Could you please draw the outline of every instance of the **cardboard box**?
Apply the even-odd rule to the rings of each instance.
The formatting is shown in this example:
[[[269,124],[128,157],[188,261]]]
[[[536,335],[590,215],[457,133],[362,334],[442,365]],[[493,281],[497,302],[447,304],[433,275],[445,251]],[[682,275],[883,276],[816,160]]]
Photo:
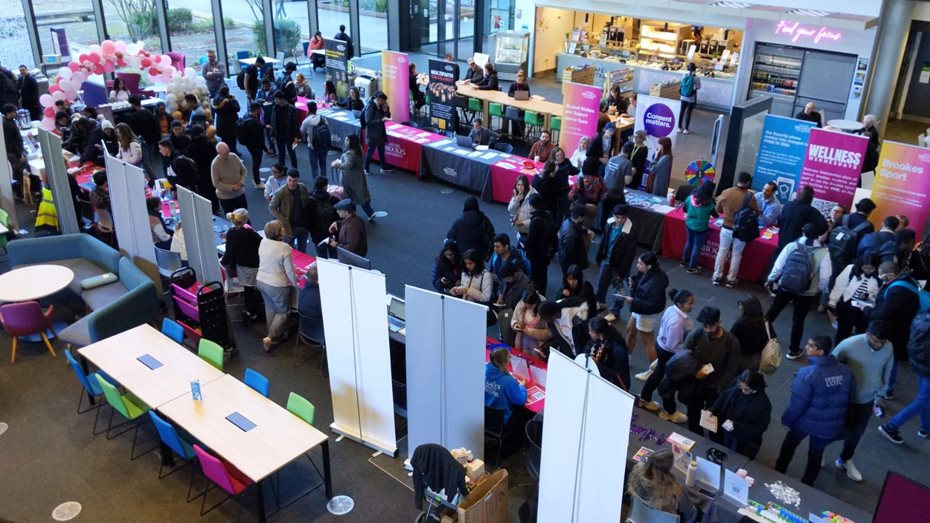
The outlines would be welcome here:
[[[452,510],[447,508],[442,510],[440,523],[457,523],[457,513]]]
[[[506,469],[499,469],[493,473],[484,477],[480,484],[459,504],[457,509],[458,523],[506,523],[508,519],[508,475]]]
[[[473,460],[473,461],[466,464],[466,474],[469,480],[475,481],[479,478],[485,474],[485,465],[483,461],[478,459]]]

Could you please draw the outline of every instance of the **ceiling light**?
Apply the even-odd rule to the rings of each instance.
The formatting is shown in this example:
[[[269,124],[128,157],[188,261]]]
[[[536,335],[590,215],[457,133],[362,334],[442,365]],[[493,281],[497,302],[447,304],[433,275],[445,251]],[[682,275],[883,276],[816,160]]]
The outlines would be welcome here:
[[[826,11],[813,9],[809,9],[795,8],[797,9],[792,9],[786,12],[789,14],[806,16],[817,17],[824,17],[828,16],[832,13]]]
[[[745,9],[750,7],[753,5],[745,2],[732,1],[728,0],[720,0],[709,5],[715,7],[720,7],[736,9]]]

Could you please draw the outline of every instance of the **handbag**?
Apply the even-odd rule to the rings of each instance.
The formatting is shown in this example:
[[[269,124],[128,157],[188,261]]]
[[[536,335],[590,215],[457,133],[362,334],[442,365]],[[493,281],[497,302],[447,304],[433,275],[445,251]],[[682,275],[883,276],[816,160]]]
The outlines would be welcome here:
[[[777,339],[771,337],[768,321],[764,321],[768,340],[761,353],[760,366],[759,371],[766,374],[772,374],[778,370],[782,360],[782,354],[780,345]]]

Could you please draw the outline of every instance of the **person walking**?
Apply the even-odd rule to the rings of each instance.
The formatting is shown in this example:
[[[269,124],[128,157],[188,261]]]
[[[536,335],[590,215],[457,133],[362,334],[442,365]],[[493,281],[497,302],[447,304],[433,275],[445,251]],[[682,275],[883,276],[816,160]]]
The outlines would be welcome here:
[[[788,245],[778,256],[765,284],[766,288],[775,293],[773,301],[766,313],[766,318],[769,323],[774,323],[778,316],[789,303],[794,303],[790,341],[787,357],[793,360],[803,356],[800,345],[803,334],[804,323],[811,306],[815,301],[818,292],[826,292],[832,268],[827,249],[822,246],[816,238],[820,235],[814,224],[810,223],[804,226],[804,237]]]
[[[284,240],[284,225],[275,219],[266,223],[264,228],[265,238],[259,243],[259,266],[256,278],[256,284],[264,302],[266,319],[267,334],[262,340],[264,351],[268,352],[276,345],[282,341],[286,334],[285,326],[290,313],[292,291],[298,286],[292,255],[292,249]]]
[[[251,159],[251,163],[253,180],[253,187],[258,190],[265,190],[265,184],[260,176],[261,165],[264,153],[264,143],[265,139],[264,128],[261,122],[262,105],[257,102],[252,102],[249,108],[249,112],[241,119],[237,125],[237,136],[239,140],[249,153]]]
[[[917,394],[912,401],[901,410],[887,423],[878,427],[878,431],[891,442],[900,445],[905,441],[900,434],[901,427],[912,418],[919,415],[920,419],[920,426],[917,432],[917,436],[923,438],[930,438],[930,314],[925,313],[918,316],[914,319],[909,338],[910,342],[908,346],[909,362],[912,369],[918,380]]]
[[[267,127],[271,130],[275,143],[278,157],[283,164],[285,157],[289,157],[292,168],[297,169],[297,159],[295,149],[296,143],[299,137],[296,120],[296,108],[287,101],[285,95],[279,91],[274,94],[274,106],[272,110],[271,124]]]
[[[889,342],[890,326],[887,322],[879,320],[870,323],[866,333],[846,338],[832,352],[838,362],[849,367],[855,379],[854,397],[846,417],[848,430],[841,453],[835,463],[836,468],[845,470],[847,477],[856,482],[861,482],[863,477],[852,459],[859,442],[865,431],[876,407],[889,382],[893,365],[893,351]]]
[[[656,402],[652,400],[652,395],[664,378],[667,363],[676,354],[684,349],[684,341],[689,332],[695,327],[688,315],[694,308],[695,299],[691,291],[673,289],[668,293],[673,304],[667,308],[660,319],[658,332],[656,337],[657,355],[655,368],[649,371],[643,387],[638,397],[637,405],[657,413],[663,408]]]
[[[759,212],[758,204],[749,188],[753,177],[747,172],[740,172],[737,178],[737,185],[724,190],[717,198],[715,211],[724,218],[720,233],[720,241],[715,261],[712,283],[719,286],[723,282],[725,265],[729,256],[730,258],[729,270],[726,277],[725,283],[728,288],[736,287],[738,280],[738,273],[743,252],[746,246],[746,242],[734,237],[734,219],[737,212],[742,208],[747,207],[755,212]]]
[[[865,308],[865,315],[870,321],[877,320],[885,320],[892,325],[890,339],[893,349],[895,361],[892,372],[885,394],[885,399],[892,399],[897,379],[898,362],[908,361],[909,338],[913,323],[921,308],[919,294],[919,284],[910,274],[908,270],[901,270],[894,261],[885,261],[878,266],[878,276],[882,284],[877,296],[874,308]]]
[[[222,141],[228,144],[232,153],[239,155],[237,148],[237,124],[239,117],[240,106],[235,97],[231,94],[228,86],[223,85],[218,88],[216,96],[212,101],[216,126],[216,130]]]
[[[390,109],[387,103],[387,95],[379,90],[368,103],[363,111],[364,121],[363,126],[368,148],[364,162],[364,171],[366,175],[371,174],[370,165],[373,154],[377,150],[381,164],[381,173],[388,173],[395,171],[387,165],[385,147],[387,140],[385,122],[390,121]]]
[[[635,348],[638,334],[642,336],[650,364],[657,359],[655,333],[658,321],[666,303],[666,292],[669,282],[668,276],[661,268],[658,258],[655,253],[648,251],[638,257],[636,263],[637,272],[630,279],[630,286],[629,295],[619,297],[628,305],[631,313],[627,326],[627,345],[631,354]],[[619,317],[619,309],[614,315]],[[642,379],[638,374],[637,379]]]
[[[596,293],[598,305],[602,308],[601,304],[606,304],[609,287],[613,284],[621,288],[629,275],[636,250],[636,237],[632,233],[633,225],[628,216],[629,212],[626,205],[618,204],[609,212],[613,217],[613,223],[605,229],[604,236],[597,251],[596,260],[599,266]]]
[[[828,299],[828,310],[831,317],[836,323],[836,334],[833,342],[837,345],[855,332],[862,335],[870,324],[864,310],[875,305],[881,283],[877,275],[877,255],[858,259],[844,268],[836,278]]]
[[[730,331],[740,343],[739,370],[760,370],[762,352],[769,340],[777,337],[774,328],[764,315],[761,303],[755,295],[745,294],[738,300],[739,317],[734,323]]]
[[[530,263],[531,269],[530,277],[539,293],[545,296],[548,284],[548,268],[557,244],[556,233],[558,226],[552,213],[545,209],[542,197],[538,193],[528,196],[529,203],[532,210],[528,228],[525,254],[527,259]]]
[[[224,212],[230,213],[239,208],[247,209],[247,200],[244,194],[244,187],[247,177],[247,169],[241,160],[235,153],[231,153],[226,143],[221,142],[216,145],[217,156],[212,162],[210,171],[212,183],[215,188],[216,195]]]
[[[307,140],[311,172],[314,178],[327,175],[326,163],[327,157],[331,143],[325,143],[331,141],[328,126],[322,116],[317,114],[317,105],[315,101],[310,101],[307,105],[308,111],[308,115],[303,121],[300,126],[300,134]],[[326,126],[324,131],[320,124]]]
[[[774,469],[785,474],[800,443],[809,436],[809,444],[807,464],[801,479],[802,483],[812,486],[820,471],[825,447],[831,442],[841,438],[844,431],[848,406],[855,396],[856,386],[854,374],[848,367],[839,363],[831,353],[833,346],[829,336],[812,336],[804,347],[811,364],[798,370],[792,382],[790,403],[782,416],[782,424],[789,429],[783,441]]]
[[[371,206],[371,197],[366,177],[362,169],[363,156],[359,137],[353,134],[346,137],[346,150],[339,159],[333,161],[331,165],[334,170],[339,169],[342,173],[342,183],[344,197],[349,199],[356,205],[362,207],[368,217],[369,222],[375,222],[375,212]]]
[[[697,93],[701,86],[701,81],[700,77],[696,75],[696,67],[695,63],[691,62],[687,64],[687,71],[683,77],[680,84],[680,106],[678,128],[678,132],[685,134],[689,134],[690,121],[697,99]]]

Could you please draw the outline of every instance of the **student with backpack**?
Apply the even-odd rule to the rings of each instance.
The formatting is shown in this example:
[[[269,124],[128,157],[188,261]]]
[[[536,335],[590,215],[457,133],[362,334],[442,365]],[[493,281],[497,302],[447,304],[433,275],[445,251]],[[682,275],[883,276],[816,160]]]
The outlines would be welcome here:
[[[249,112],[236,123],[237,133],[239,141],[248,150],[251,160],[251,167],[254,187],[255,189],[264,190],[265,186],[260,176],[260,170],[263,157],[265,140],[265,131],[261,121],[262,108],[262,104],[258,102],[252,102],[249,107]]]
[[[884,218],[882,228],[878,231],[863,236],[857,247],[857,256],[862,256],[867,253],[880,255],[881,261],[894,260],[897,250],[895,242],[896,236],[895,232],[900,223],[899,219],[895,215],[891,215]]]
[[[857,204],[855,213],[844,216],[840,222],[833,227],[829,234],[828,246],[833,267],[838,268],[845,267],[853,262],[858,257],[857,252],[859,244],[863,237],[872,232],[874,228],[868,219],[868,215],[875,206],[869,199],[864,199]],[[865,214],[861,209],[869,209]],[[868,201],[867,205],[862,203]]]
[[[819,232],[816,225],[809,223],[803,226],[803,237],[785,247],[778,256],[765,285],[770,292],[775,291],[773,303],[766,313],[766,319],[772,324],[784,308],[790,303],[794,304],[790,342],[787,357],[793,360],[800,359],[803,355],[800,344],[803,335],[804,321],[819,291],[825,292],[832,270],[828,251],[817,239]]]
[[[701,87],[701,80],[696,74],[696,64],[692,62],[687,65],[687,72],[683,77],[680,84],[680,109],[678,127],[678,132],[686,134],[690,133],[689,128],[692,113],[696,104],[696,98],[697,92]]]
[[[303,121],[300,126],[300,133],[306,139],[308,146],[311,171],[314,178],[321,176],[325,176],[327,172],[326,163],[327,157],[331,144],[331,137],[330,130],[326,121],[323,117],[317,114],[317,105],[315,101],[310,101],[307,105],[308,111],[308,115]]]
[[[728,256],[732,254],[725,284],[729,288],[735,287],[737,283],[737,277],[743,251],[747,243],[758,236],[758,215],[760,211],[757,200],[753,197],[753,193],[749,188],[753,177],[747,172],[741,172],[738,176],[736,186],[726,189],[718,196],[715,211],[724,218],[720,234],[719,246],[715,261],[712,283],[719,286],[723,281],[725,264]],[[751,236],[754,229],[756,236]]]

